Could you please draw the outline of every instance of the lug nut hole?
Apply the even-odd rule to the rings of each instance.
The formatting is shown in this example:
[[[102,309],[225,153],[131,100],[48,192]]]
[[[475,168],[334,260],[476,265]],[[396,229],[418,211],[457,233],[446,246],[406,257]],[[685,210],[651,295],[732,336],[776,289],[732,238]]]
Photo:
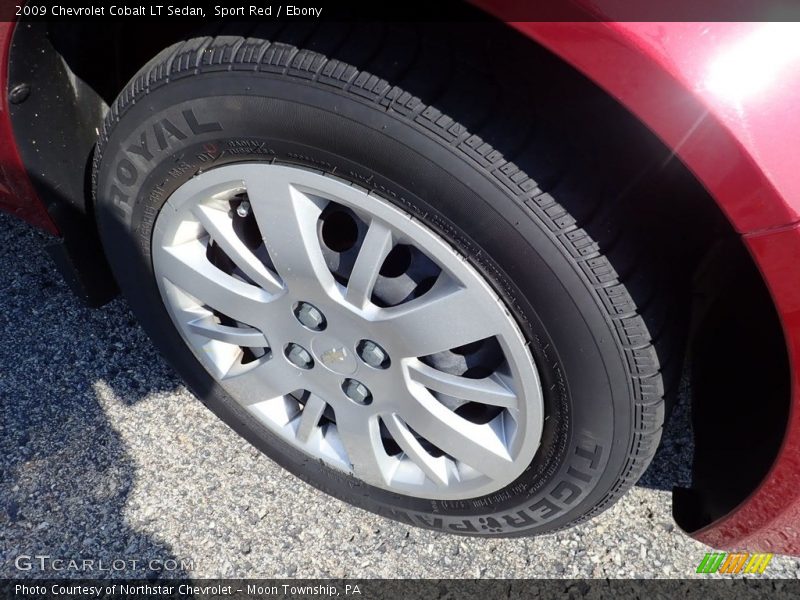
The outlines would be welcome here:
[[[372,340],[363,339],[358,344],[356,349],[359,356],[363,362],[372,367],[378,369],[386,369],[390,366],[391,362],[389,355],[382,347]]]
[[[306,370],[313,368],[314,364],[314,361],[310,353],[304,348],[298,344],[294,343],[288,343],[284,349],[284,353],[288,361],[299,368]]]
[[[323,331],[327,326],[327,322],[325,317],[321,311],[311,304],[306,302],[297,302],[292,310],[299,323],[311,331]]]
[[[368,388],[362,383],[354,379],[347,378],[342,384],[342,390],[347,397],[358,404],[364,405],[368,405],[372,403],[372,395]]]

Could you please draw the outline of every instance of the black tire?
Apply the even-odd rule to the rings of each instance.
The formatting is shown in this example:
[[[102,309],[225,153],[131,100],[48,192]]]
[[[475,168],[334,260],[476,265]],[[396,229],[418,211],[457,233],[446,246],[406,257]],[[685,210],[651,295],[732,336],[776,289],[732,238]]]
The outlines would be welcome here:
[[[111,107],[95,156],[94,185],[98,225],[110,263],[127,300],[156,345],[197,396],[225,422],[286,469],[327,493],[376,513],[419,526],[454,533],[512,536],[549,532],[583,521],[608,507],[639,479],[657,449],[664,417],[664,384],[648,327],[626,287],[592,238],[542,186],[465,126],[395,84],[399,79],[412,84],[437,80],[437,56],[418,57],[437,50],[420,44],[393,60],[377,60],[394,38],[386,34],[365,60],[397,79],[388,81],[332,57],[348,56],[345,36],[306,37],[305,46],[324,49],[331,56],[258,37],[217,36],[191,39],[164,50],[137,74]],[[172,191],[197,173],[230,162],[266,160],[333,172],[366,187],[410,212],[450,242],[482,272],[505,301],[529,341],[541,377],[547,418],[541,449],[518,481],[497,493],[467,501],[451,502],[416,499],[371,487],[335,471],[289,447],[245,415],[187,349],[164,308],[152,271],[150,247],[153,222]],[[570,173],[539,160],[549,190],[569,189]],[[625,222],[615,220],[613,238],[625,237]],[[531,129],[536,126],[528,122],[517,124],[529,139]],[[488,139],[504,130],[483,125]],[[563,158],[568,151],[560,146],[555,154]],[[146,141],[146,151],[130,151]],[[481,112],[463,109],[468,118]]]

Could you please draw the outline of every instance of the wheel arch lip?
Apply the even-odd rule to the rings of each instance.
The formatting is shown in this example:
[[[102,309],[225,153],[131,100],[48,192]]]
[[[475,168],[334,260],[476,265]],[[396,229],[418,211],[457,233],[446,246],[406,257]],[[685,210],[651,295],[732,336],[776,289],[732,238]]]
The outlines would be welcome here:
[[[747,499],[723,517],[688,534],[702,542],[718,548],[757,550],[800,555],[800,260],[800,181],[796,169],[797,158],[785,149],[795,147],[800,136],[800,114],[794,109],[800,101],[800,53],[779,56],[780,47],[761,49],[755,68],[763,68],[772,59],[786,66],[786,76],[767,82],[758,95],[743,98],[720,95],[707,80],[725,54],[762,41],[771,23],[656,23],[597,21],[597,15],[604,15],[605,0],[586,0],[583,22],[515,22],[511,25],[567,62],[610,93],[665,142],[705,187],[743,240],[767,284],[782,326],[791,368],[791,393],[789,417],[782,445],[768,474]],[[478,0],[474,3],[501,18],[504,4],[501,0]],[[793,33],[800,39],[800,24]]]

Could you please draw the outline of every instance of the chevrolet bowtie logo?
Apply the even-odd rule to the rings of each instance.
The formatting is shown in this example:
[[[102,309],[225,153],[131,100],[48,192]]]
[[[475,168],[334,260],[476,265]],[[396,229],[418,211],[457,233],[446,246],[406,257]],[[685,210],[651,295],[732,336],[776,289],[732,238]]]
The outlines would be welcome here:
[[[320,358],[323,363],[328,366],[344,361],[347,357],[347,352],[346,348],[342,347],[340,348],[333,348],[328,350],[321,354]]]

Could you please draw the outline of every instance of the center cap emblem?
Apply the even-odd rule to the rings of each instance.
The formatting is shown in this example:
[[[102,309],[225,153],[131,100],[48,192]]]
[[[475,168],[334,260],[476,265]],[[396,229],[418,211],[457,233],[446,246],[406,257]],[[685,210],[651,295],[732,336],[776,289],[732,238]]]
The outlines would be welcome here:
[[[322,336],[314,337],[311,344],[311,350],[318,361],[329,370],[342,375],[351,375],[357,370],[358,362],[353,352],[337,340],[328,336]]]
[[[346,348],[342,347],[340,348],[333,348],[322,353],[320,357],[322,363],[327,366],[331,367],[337,363],[343,362],[348,356]]]

